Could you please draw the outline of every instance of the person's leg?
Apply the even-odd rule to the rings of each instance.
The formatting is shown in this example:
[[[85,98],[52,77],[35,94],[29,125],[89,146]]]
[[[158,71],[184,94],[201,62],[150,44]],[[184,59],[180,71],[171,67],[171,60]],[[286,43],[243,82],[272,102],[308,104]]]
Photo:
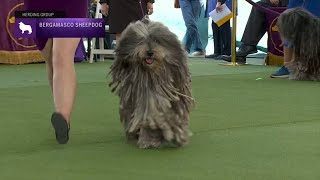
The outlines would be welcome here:
[[[222,44],[222,54],[225,55],[231,55],[231,32],[230,21],[228,21],[220,27],[221,40]]]
[[[53,126],[55,130],[56,136],[57,141],[61,144],[66,144],[69,139],[69,131],[70,117],[73,106],[75,95],[76,83],[74,65],[74,59],[75,53],[79,43],[80,39],[51,39],[47,40],[45,45],[40,47],[42,53],[45,59],[47,67],[49,85],[53,96],[55,111],[52,115],[51,120]]]
[[[283,51],[284,49],[284,66],[286,65],[293,60],[294,56],[294,48],[290,48],[284,47]]]
[[[53,96],[55,107],[56,113],[60,113],[64,118],[70,125],[70,118],[74,103],[76,92],[76,75],[74,65],[74,60],[75,52],[80,40],[79,38],[54,38],[53,41],[52,59],[53,71]]]
[[[47,71],[48,80],[50,87],[51,91],[53,91],[53,72],[52,55],[53,41],[52,39],[48,39],[48,40],[45,46],[41,51],[42,54],[44,58],[46,63]]]
[[[201,11],[201,4],[199,0],[191,0],[191,3],[195,25],[195,27],[197,28],[193,29],[193,35],[192,42],[194,45],[195,49],[195,53],[200,52],[205,52],[205,49],[204,51],[202,43],[201,41],[199,29],[197,25],[197,23],[200,17]]]
[[[208,26],[209,22],[208,21],[209,19],[210,18],[205,16],[205,9],[204,5],[201,5],[200,16],[198,20],[197,21],[197,25],[199,32],[200,36],[200,40],[202,44],[202,48],[205,52],[208,42]]]
[[[265,13],[259,10],[254,7],[253,6],[247,22],[243,35],[241,40],[242,44],[236,53],[236,61],[241,64],[246,62],[246,57],[248,54],[252,54],[257,52],[257,45],[266,32],[265,21]],[[263,6],[266,7],[271,7],[272,3],[268,0],[259,0],[258,4]],[[226,61],[231,62],[232,57],[230,56],[222,56],[222,59]]]
[[[182,13],[183,18],[185,23],[186,29],[184,45],[185,50],[189,53],[190,53],[192,44],[191,32],[192,20],[193,13],[192,12],[191,4],[190,0],[180,0],[180,6]],[[195,21],[194,24],[195,26]]]
[[[256,53],[257,51],[257,45],[266,32],[265,22],[266,18],[265,17],[265,13],[261,11],[254,7],[253,6],[247,22],[241,41],[242,42],[242,46],[240,48],[237,53],[237,56],[245,56],[252,53]],[[268,0],[262,0],[256,3],[265,7],[271,7],[272,5],[270,1]]]
[[[216,23],[213,20],[212,23],[212,29],[213,33],[214,49],[214,54],[221,55],[222,55],[222,50],[221,46],[222,44],[221,45],[222,40],[221,42],[221,37],[220,30]]]
[[[228,62],[231,62],[232,60],[231,52],[232,46],[231,38],[232,34],[230,25],[230,21],[228,21],[220,27],[220,31],[222,42],[221,41],[222,47],[222,54],[223,54],[220,59],[224,60]],[[246,57],[242,57],[236,56],[236,62],[239,64],[246,64]]]
[[[270,77],[273,78],[288,78],[289,76],[289,71],[286,67],[286,66],[294,57],[294,48],[292,47],[284,47],[284,66],[283,66],[278,70],[271,75]]]
[[[184,45],[186,50],[187,50],[186,47],[187,38],[190,37],[186,34],[185,34],[182,40],[182,44]],[[195,50],[194,46],[192,43],[190,49],[188,52],[189,53],[193,53]]]
[[[180,5],[184,21],[187,29],[186,32],[186,36],[185,43],[184,45],[187,52],[190,53],[192,43],[194,43],[195,49],[197,51],[202,51],[202,44],[200,41],[200,37],[197,26],[196,25],[196,21],[199,16],[200,2],[197,0],[180,0]],[[198,4],[194,6],[196,7],[194,8],[193,6],[194,4]],[[194,1],[197,1],[197,3],[194,3]],[[197,9],[198,7],[198,11]]]
[[[199,31],[200,36],[200,40],[202,44],[202,49],[205,51],[206,48],[208,43],[208,22],[209,18],[205,16],[205,10],[204,5],[201,5],[201,7],[200,16],[196,22],[197,27]],[[190,53],[193,53],[195,50],[195,46],[193,43],[191,47]],[[186,35],[185,35],[182,41],[184,45],[186,41]]]
[[[204,57],[209,58],[216,58],[220,56],[221,55],[222,55],[221,49],[220,46],[220,41],[219,28],[213,20],[211,23],[212,31],[213,39],[214,49],[214,53],[210,55],[207,55]]]

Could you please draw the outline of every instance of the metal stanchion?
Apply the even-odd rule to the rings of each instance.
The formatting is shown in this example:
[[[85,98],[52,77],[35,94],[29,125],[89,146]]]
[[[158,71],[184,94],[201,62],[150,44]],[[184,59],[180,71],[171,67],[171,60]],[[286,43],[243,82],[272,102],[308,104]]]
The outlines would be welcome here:
[[[232,11],[233,15],[232,20],[233,24],[232,22],[232,40],[231,45],[232,45],[231,49],[232,47],[231,56],[231,63],[224,63],[220,65],[235,66],[240,66],[238,65],[240,64],[236,63],[236,31],[237,27],[236,29],[237,23],[237,0],[232,0],[233,4],[232,5]]]

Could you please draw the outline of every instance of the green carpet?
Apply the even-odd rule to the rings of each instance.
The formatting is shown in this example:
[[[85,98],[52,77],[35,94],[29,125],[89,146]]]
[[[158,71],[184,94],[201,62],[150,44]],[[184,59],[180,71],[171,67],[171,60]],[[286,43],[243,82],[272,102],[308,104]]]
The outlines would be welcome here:
[[[162,180],[301,180],[320,179],[320,118],[319,83],[290,81],[286,79],[271,79],[267,77],[278,67],[256,66],[249,66],[231,67],[221,66],[216,62],[197,60],[191,60],[190,67],[193,78],[193,91],[196,101],[196,107],[191,115],[191,128],[194,134],[189,145],[180,149],[142,150],[125,143],[123,134],[118,115],[118,98],[111,94],[107,84],[106,74],[111,62],[89,64],[85,63],[76,64],[78,79],[78,94],[71,124],[71,139],[68,145],[60,145],[56,144],[50,122],[50,116],[53,109],[52,99],[46,79],[45,64],[22,65],[14,66],[0,65],[0,113],[1,117],[0,134],[0,180],[99,180],[103,179],[118,180],[139,180],[143,179]]]

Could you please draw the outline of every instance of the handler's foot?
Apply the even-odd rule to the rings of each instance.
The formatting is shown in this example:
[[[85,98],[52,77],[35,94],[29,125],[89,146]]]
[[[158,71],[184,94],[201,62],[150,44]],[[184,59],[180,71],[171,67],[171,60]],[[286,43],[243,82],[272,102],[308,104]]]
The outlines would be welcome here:
[[[55,112],[52,114],[51,121],[52,125],[55,130],[56,139],[59,144],[66,144],[68,142],[69,138],[69,134],[70,128],[65,118],[59,113]]]
[[[196,51],[194,52],[187,57],[191,58],[204,58],[205,56],[205,52],[200,51]]]
[[[289,77],[289,73],[288,69],[284,66],[281,67],[281,68],[270,76],[272,78],[287,78]]]

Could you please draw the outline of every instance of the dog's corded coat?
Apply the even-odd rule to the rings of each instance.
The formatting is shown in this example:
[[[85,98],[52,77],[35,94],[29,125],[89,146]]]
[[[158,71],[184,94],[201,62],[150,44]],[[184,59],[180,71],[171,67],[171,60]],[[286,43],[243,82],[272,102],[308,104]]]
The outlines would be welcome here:
[[[112,87],[112,92],[115,91],[120,98],[120,119],[124,126],[128,140],[136,140],[140,148],[150,148],[159,147],[166,143],[174,144],[180,146],[188,143],[189,115],[194,103],[191,91],[191,77],[187,63],[187,55],[180,43],[176,35],[161,23],[144,18],[142,21],[138,21],[129,25],[122,34],[115,51],[115,60],[111,68],[112,83],[108,84]]]

